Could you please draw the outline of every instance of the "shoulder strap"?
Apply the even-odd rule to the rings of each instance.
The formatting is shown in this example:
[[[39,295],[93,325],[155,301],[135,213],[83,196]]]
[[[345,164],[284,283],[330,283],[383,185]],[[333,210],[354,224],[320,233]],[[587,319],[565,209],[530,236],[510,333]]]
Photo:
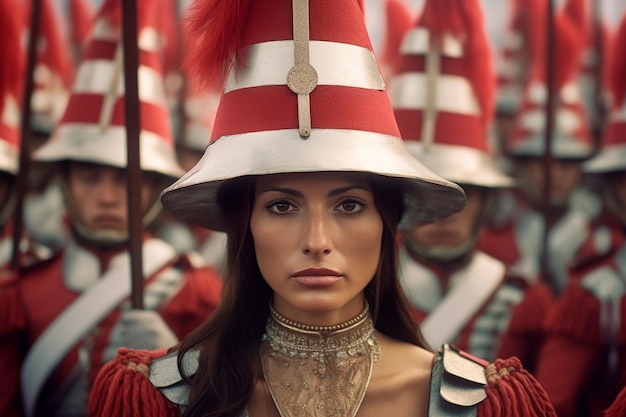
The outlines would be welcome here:
[[[153,361],[150,367],[150,372],[149,379],[153,386],[159,390],[171,402],[177,405],[183,412],[188,402],[189,392],[189,386],[184,380],[178,367],[178,351],[174,351],[167,355]],[[182,365],[187,376],[194,375],[198,368],[198,351],[189,351],[183,358]]]
[[[459,283],[453,287],[438,305],[421,324],[421,329],[426,339],[431,346],[440,346],[445,343],[451,342],[499,286],[503,279],[505,271],[505,267],[503,263],[481,252],[477,252],[468,267],[460,272]]]
[[[130,270],[128,252],[114,260],[110,267],[97,283],[84,292],[55,319],[38,338],[28,352],[21,369],[22,395],[25,416],[30,417],[34,415],[36,404],[40,391],[50,374],[71,348],[76,345],[87,332],[103,319],[130,294]],[[143,251],[151,256],[144,256],[144,273],[146,277],[152,275],[169,262],[176,256],[176,251],[164,242],[156,239],[152,239],[144,243]]]
[[[487,397],[485,388],[487,384],[485,372],[486,362],[471,356],[445,343],[439,351],[434,363],[431,376],[430,393],[428,412],[428,417],[445,417],[453,415],[459,417],[476,417],[478,405]]]

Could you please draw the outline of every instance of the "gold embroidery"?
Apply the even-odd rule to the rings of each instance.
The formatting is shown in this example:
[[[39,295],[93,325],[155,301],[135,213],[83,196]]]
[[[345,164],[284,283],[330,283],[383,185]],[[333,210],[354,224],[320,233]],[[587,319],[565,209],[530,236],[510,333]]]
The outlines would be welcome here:
[[[302,326],[286,320],[274,311],[268,321],[261,351],[261,357],[264,376],[271,395],[282,417],[316,417],[341,416],[352,417],[357,413],[366,391],[372,374],[373,363],[379,359],[381,354],[380,347],[375,337],[373,324],[367,306],[360,315],[342,325],[332,326],[331,332],[310,330],[309,326]],[[317,328],[325,331],[330,328]]]

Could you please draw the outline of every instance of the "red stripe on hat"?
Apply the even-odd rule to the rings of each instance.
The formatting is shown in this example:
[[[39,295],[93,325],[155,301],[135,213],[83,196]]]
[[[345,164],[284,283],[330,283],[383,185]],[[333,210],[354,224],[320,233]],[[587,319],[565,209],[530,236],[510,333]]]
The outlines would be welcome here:
[[[8,143],[13,147],[18,148],[20,142],[19,129],[10,127],[2,123],[0,126],[0,139]]]
[[[441,64],[440,75],[453,75],[460,76],[467,79],[466,60],[462,59],[447,57],[442,57]],[[395,73],[400,74],[410,72],[426,73],[425,56],[423,55],[404,55],[398,71]]]
[[[110,61],[114,60],[118,44],[119,43],[106,40],[96,40],[89,41],[82,58],[83,62],[90,60],[103,60]],[[149,67],[160,73],[162,72],[162,63],[157,53],[140,49],[138,59],[140,65]]]
[[[375,132],[400,137],[387,94],[383,91],[347,87],[319,85],[310,95],[312,128],[358,130]],[[222,96],[212,136],[212,140],[228,135],[260,131],[298,128],[297,103],[297,96],[285,86],[265,86],[232,91]]]
[[[489,152],[488,146],[487,135],[483,124],[480,118],[476,116],[445,112],[438,112],[436,122],[434,144],[440,144],[455,145],[474,148],[480,151]],[[420,137],[422,127],[423,111],[407,110],[409,109],[401,110],[399,109],[394,111],[401,134],[405,141],[414,140]]]
[[[356,0],[318,0],[309,2],[310,40],[332,41],[357,45],[373,50],[370,41],[366,28],[362,12]],[[243,33],[241,46],[245,46],[266,41],[285,40],[293,39],[292,9],[290,1],[286,4],[285,0],[268,0],[263,2],[255,1],[251,2],[248,17],[254,17],[247,20],[245,32]]]
[[[66,111],[61,124],[77,123],[86,124],[98,124],[101,113],[104,97],[99,94],[73,94],[70,98]],[[140,102],[141,122],[141,129],[152,132],[158,135],[168,142],[173,143],[169,115],[168,111],[162,106],[143,101]],[[121,96],[115,104],[110,124],[112,126],[125,126],[124,107],[124,100]]]

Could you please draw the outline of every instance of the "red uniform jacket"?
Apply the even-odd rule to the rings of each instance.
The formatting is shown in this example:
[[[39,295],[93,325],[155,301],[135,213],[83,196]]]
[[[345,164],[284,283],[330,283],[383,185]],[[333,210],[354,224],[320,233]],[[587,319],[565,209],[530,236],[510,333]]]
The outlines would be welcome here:
[[[505,266],[499,261],[481,252],[475,252],[469,262],[453,270],[446,271],[435,265],[417,261],[404,251],[401,255],[401,281],[406,294],[413,305],[416,318],[421,324],[427,340],[432,344],[426,326],[431,326],[439,330],[457,321],[458,330],[445,343],[450,343],[471,354],[492,362],[498,357],[518,356],[526,369],[532,369],[543,335],[544,318],[552,303],[552,296],[549,288],[542,284],[531,284],[525,280],[509,275]],[[476,305],[471,312],[464,308],[472,303]],[[428,320],[434,320],[438,323],[426,324]],[[450,303],[453,297],[458,297],[457,301]],[[472,295],[481,298],[469,300]],[[449,302],[449,308],[440,307]],[[476,291],[477,287],[486,286]],[[521,338],[524,342],[518,344]]]
[[[540,354],[536,376],[545,387],[560,417],[577,416],[601,417],[603,410],[608,407],[625,383],[626,361],[626,244],[622,243],[608,251],[606,255],[597,257],[593,262],[589,259],[573,271],[568,286],[556,304],[548,319],[546,343]],[[591,234],[590,239],[598,239]],[[613,229],[614,234],[620,230]]]
[[[78,256],[74,262],[67,249],[61,254],[27,269],[17,279],[3,283],[0,289],[0,337],[4,340],[24,340],[28,350],[48,326],[94,282],[89,282],[89,277],[98,281],[100,274],[106,271],[111,260],[120,253],[97,257],[91,256]],[[154,307],[175,334],[181,339],[195,328],[213,312],[221,298],[222,280],[212,268],[194,267],[186,256],[177,255],[171,258],[163,259],[157,271],[145,280],[145,295],[162,280],[163,276],[176,277],[175,284],[160,290],[163,297]],[[54,416],[56,404],[64,403],[57,398],[59,388],[69,385],[76,389],[77,383],[72,384],[67,381],[81,375],[85,381],[84,400],[86,409],[86,394],[95,376],[104,364],[111,331],[118,320],[121,305],[117,305],[101,322],[95,323],[91,331],[63,358],[49,377],[39,396],[38,415]],[[6,349],[0,352],[0,363],[21,363],[26,352],[16,353]],[[2,397],[14,394],[16,389],[1,390],[0,404],[10,401]],[[86,259],[97,259],[96,263],[75,264]],[[83,248],[79,247],[77,254],[90,254]],[[91,270],[98,269],[98,260],[103,272]],[[146,255],[144,251],[144,268],[146,263]]]

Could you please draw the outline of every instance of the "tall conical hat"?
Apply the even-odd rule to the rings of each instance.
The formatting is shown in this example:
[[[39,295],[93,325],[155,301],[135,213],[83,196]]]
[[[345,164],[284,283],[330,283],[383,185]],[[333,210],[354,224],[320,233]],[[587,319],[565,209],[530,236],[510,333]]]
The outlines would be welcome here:
[[[91,37],[86,46],[67,107],[64,116],[48,142],[35,152],[34,159],[41,161],[75,160],[122,168],[127,166],[125,117],[124,108],[123,56],[121,39],[120,2],[116,0],[106,0],[95,22]],[[162,71],[162,58],[158,34],[152,25],[157,4],[156,0],[146,0],[138,3],[139,29],[139,63],[138,80],[141,118],[140,141],[141,170],[155,172],[177,178],[184,172],[176,161],[169,115],[165,100]]]
[[[0,49],[0,171],[17,174],[19,166],[20,122],[20,104],[22,95],[25,53],[21,43],[23,28],[21,24],[21,18],[15,16],[20,10],[18,2],[13,0],[1,0],[0,5],[0,31],[3,45]]]
[[[600,150],[594,157],[584,162],[583,170],[588,173],[600,173],[626,170],[626,53],[626,17],[625,15],[612,42],[610,59],[607,71],[607,83],[613,104],[604,129],[602,142]]]
[[[593,145],[587,116],[583,105],[580,86],[577,77],[582,53],[586,40],[585,31],[580,29],[582,24],[577,18],[579,14],[569,13],[567,6],[563,12],[556,14],[554,21],[555,43],[555,78],[554,93],[555,97],[554,126],[552,134],[552,156],[561,159],[585,159],[593,153]],[[511,155],[519,157],[541,157],[545,153],[547,88],[546,59],[546,24],[538,24],[533,32],[532,43],[532,59],[529,77],[522,100],[509,140],[508,151]],[[547,22],[547,0],[536,3],[537,7],[533,12],[535,22]],[[578,2],[585,0],[567,0]]]
[[[162,203],[171,213],[187,221],[213,229],[223,230],[225,226],[222,213],[216,203],[217,190],[224,181],[239,177],[280,173],[334,171],[371,173],[390,178],[403,189],[405,208],[399,227],[411,227],[449,215],[463,208],[464,196],[460,187],[435,175],[409,154],[401,139],[365,25],[362,8],[357,0],[293,0],[294,4],[280,0],[216,0],[199,3],[191,20],[192,57],[189,65],[198,71],[198,77],[212,80],[229,70],[220,102],[209,146],[196,166],[162,194]]]
[[[403,60],[396,76],[390,84],[390,95],[401,133],[409,150],[429,168],[450,181],[487,187],[504,187],[512,185],[512,180],[497,169],[491,154],[489,139],[489,126],[493,116],[495,78],[490,60],[491,55],[483,21],[482,9],[477,0],[431,0],[426,2],[417,25],[406,34],[401,48]]]

